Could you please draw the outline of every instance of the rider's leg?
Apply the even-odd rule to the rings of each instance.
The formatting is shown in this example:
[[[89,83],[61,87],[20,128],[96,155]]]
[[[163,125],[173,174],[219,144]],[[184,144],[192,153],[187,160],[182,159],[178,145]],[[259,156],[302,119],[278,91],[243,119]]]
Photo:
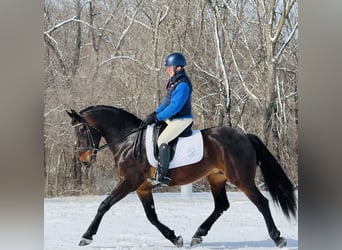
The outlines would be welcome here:
[[[170,155],[170,151],[168,143],[173,140],[178,136],[193,122],[193,118],[183,118],[185,119],[180,119],[168,120],[166,121],[168,125],[167,126],[161,134],[158,139],[159,156],[160,170],[161,171],[157,171],[161,174],[157,177],[157,181],[161,183],[162,185],[167,186],[170,180],[167,176],[168,172]]]

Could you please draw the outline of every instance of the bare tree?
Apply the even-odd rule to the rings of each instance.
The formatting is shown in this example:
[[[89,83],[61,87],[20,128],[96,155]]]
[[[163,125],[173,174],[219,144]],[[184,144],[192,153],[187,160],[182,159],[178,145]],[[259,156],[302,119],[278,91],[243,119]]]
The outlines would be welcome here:
[[[276,49],[277,45],[282,42],[280,39],[291,10],[296,2],[296,0],[282,1],[270,0],[267,7],[262,0],[260,2],[265,12],[266,21],[265,24],[266,57],[266,62],[267,66],[266,73],[266,84],[267,88],[265,98],[265,113],[263,129],[263,133],[267,144],[268,140],[268,136],[272,129],[273,138],[276,139],[275,144],[278,145],[279,141],[279,136],[276,130],[276,120],[277,108],[276,104],[278,95],[277,94],[277,89],[280,90],[276,76],[276,70],[279,59],[285,48],[293,37],[298,26],[297,23],[287,38],[287,41],[282,44],[280,49]],[[277,100],[281,101],[281,98]]]
[[[97,166],[91,169],[83,169],[73,154],[74,137],[69,118],[63,110],[70,108],[78,110],[91,105],[103,104],[121,107],[142,118],[160,103],[167,76],[163,69],[163,62],[168,53],[179,51],[185,54],[188,62],[187,71],[193,83],[193,98],[194,128],[204,128],[219,125],[234,127],[246,132],[257,134],[265,139],[293,180],[297,180],[298,161],[297,142],[298,99],[297,94],[297,39],[298,17],[296,0],[248,0],[244,1],[210,0],[176,0],[172,1],[160,0],[151,1],[143,0],[107,0],[101,1],[87,0],[57,1],[45,0],[44,8],[45,76],[46,82],[44,94],[45,104],[44,116],[45,184],[45,196],[93,193],[103,193],[110,189],[116,182],[110,155],[104,152],[98,157]],[[205,188],[207,184],[202,180],[196,184]]]

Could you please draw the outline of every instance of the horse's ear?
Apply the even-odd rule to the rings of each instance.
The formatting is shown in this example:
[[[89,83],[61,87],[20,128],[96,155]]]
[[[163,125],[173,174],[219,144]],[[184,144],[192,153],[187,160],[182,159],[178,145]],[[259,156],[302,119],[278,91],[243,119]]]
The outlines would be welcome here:
[[[74,118],[73,113],[71,111],[65,110],[66,113],[72,118]]]
[[[82,122],[82,117],[73,109],[69,110],[71,111],[65,110],[68,115],[74,120],[71,121],[76,122]]]

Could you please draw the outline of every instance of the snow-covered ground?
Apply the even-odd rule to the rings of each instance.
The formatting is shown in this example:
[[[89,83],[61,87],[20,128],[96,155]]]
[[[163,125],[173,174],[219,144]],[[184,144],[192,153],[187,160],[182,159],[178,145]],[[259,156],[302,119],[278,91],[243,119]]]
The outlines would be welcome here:
[[[160,232],[147,220],[142,206],[136,194],[132,193],[116,204],[106,213],[91,245],[81,247],[77,245],[96,213],[98,206],[105,196],[93,196],[50,198],[44,200],[44,250],[81,250],[94,249],[98,250],[121,249],[148,249],[152,250],[177,249],[171,242],[164,238]],[[277,249],[268,235],[264,219],[253,203],[249,201],[243,193],[237,192],[227,192],[231,207],[222,215],[203,239],[203,244],[193,247],[197,250],[210,249],[247,249],[264,250]],[[161,222],[173,230],[177,236],[181,234],[184,240],[184,246],[180,249],[190,249],[191,238],[201,223],[209,216],[214,206],[213,200],[210,193],[193,193],[189,200],[182,198],[180,193],[155,193],[154,197],[157,214]],[[269,200],[273,218],[282,236],[287,239],[287,247],[282,249],[298,249],[298,219],[287,220],[278,206],[274,205],[267,193],[263,193]]]

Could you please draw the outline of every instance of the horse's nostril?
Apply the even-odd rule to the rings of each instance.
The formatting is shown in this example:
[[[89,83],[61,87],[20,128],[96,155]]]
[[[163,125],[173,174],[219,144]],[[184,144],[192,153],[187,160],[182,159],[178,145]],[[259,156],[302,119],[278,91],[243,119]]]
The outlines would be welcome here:
[[[83,161],[81,162],[82,166],[83,166],[87,168],[91,167],[91,163],[86,161]]]

